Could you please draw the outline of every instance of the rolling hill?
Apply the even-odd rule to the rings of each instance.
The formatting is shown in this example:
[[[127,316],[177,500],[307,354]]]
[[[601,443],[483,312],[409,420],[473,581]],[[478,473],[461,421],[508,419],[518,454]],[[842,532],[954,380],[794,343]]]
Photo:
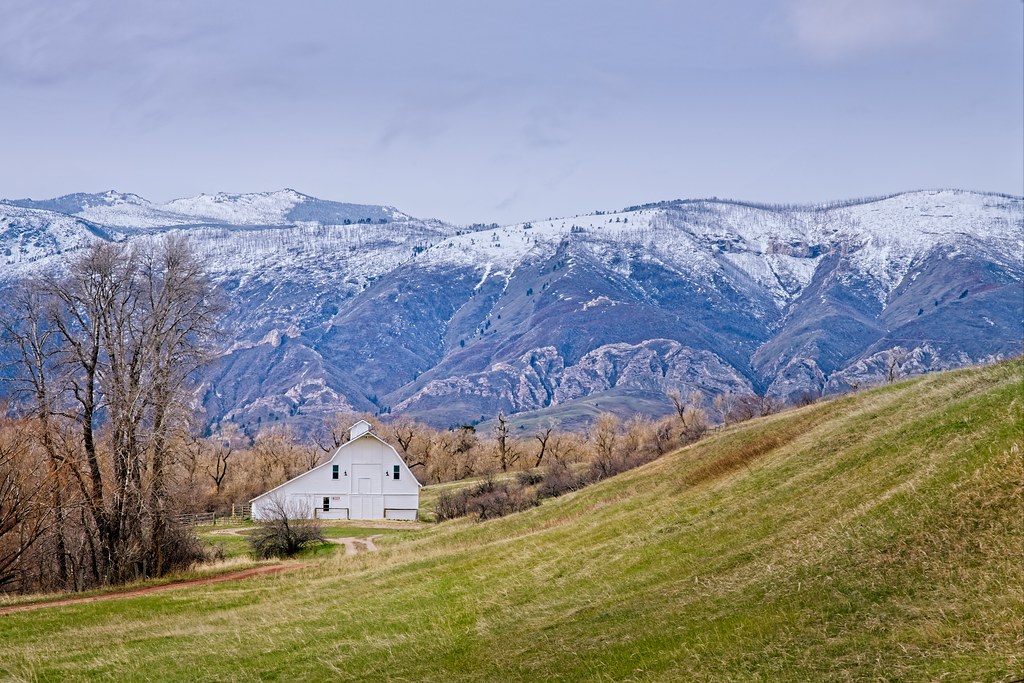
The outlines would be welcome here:
[[[512,680],[757,681],[1011,681],[1024,675],[1024,365],[1019,359],[989,367],[940,373],[737,425],[649,464],[523,513],[483,523],[461,520],[384,538],[381,553],[313,560],[313,566],[283,575],[101,603],[0,616],[0,673],[10,680],[354,680],[483,681]]]

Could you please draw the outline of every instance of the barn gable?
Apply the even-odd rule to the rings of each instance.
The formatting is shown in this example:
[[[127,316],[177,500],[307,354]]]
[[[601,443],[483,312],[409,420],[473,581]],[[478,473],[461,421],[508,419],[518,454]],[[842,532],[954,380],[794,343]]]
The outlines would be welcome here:
[[[251,500],[253,519],[266,519],[278,503],[286,505],[291,515],[329,519],[416,519],[420,485],[413,473],[392,447],[370,431],[370,424],[362,420],[351,427],[349,441],[339,447],[326,462]]]

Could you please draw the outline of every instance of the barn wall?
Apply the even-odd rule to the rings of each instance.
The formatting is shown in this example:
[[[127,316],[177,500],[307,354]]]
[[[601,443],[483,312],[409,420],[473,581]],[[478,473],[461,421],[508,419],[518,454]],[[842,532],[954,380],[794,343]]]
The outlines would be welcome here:
[[[291,516],[330,519],[415,519],[418,508],[419,486],[411,472],[394,450],[368,433],[342,446],[328,462],[253,500],[253,519],[262,519],[269,511],[269,503],[275,497],[283,497],[287,502]],[[328,510],[323,510],[323,498],[328,498]],[[334,466],[338,467],[338,479],[333,478]],[[393,478],[397,465],[399,478]]]

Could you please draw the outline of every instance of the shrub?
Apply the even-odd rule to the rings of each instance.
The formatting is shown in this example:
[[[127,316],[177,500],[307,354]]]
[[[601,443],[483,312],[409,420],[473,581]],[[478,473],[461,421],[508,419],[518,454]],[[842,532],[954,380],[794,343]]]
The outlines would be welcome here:
[[[498,487],[492,475],[488,474],[486,478],[468,491],[468,497],[478,497],[495,491]]]
[[[196,564],[208,559],[202,544],[190,526],[175,523],[171,523],[164,527],[162,551],[160,558],[160,566],[154,568],[158,575],[163,575],[173,571],[186,570]]]
[[[464,516],[467,514],[467,491],[450,492],[445,491],[441,493],[435,506],[435,512],[436,520],[439,522]]]
[[[570,471],[566,466],[559,464],[554,464],[547,469],[537,490],[538,498],[553,498],[584,487],[587,483],[584,478]]]
[[[321,524],[318,520],[305,518],[278,499],[273,499],[270,504],[269,518],[261,522],[249,539],[252,552],[257,559],[266,559],[274,557],[290,557],[307,547],[326,543]]]
[[[525,472],[520,472],[516,478],[518,484],[522,487],[534,486],[543,482],[545,476],[543,473],[535,471],[529,471]]]
[[[495,487],[490,491],[469,497],[467,501],[467,512],[477,516],[478,521],[500,517],[513,512],[518,512],[539,505],[537,493],[514,485],[503,484]]]

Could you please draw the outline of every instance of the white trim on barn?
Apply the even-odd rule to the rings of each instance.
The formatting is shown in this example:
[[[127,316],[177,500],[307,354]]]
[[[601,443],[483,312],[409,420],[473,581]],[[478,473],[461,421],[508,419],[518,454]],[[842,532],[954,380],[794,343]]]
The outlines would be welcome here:
[[[253,520],[268,519],[276,507],[283,507],[292,516],[309,518],[378,520],[383,519],[415,520],[418,512],[420,484],[395,449],[370,431],[371,427],[364,419],[350,427],[350,440],[338,448],[329,460],[251,500]]]

